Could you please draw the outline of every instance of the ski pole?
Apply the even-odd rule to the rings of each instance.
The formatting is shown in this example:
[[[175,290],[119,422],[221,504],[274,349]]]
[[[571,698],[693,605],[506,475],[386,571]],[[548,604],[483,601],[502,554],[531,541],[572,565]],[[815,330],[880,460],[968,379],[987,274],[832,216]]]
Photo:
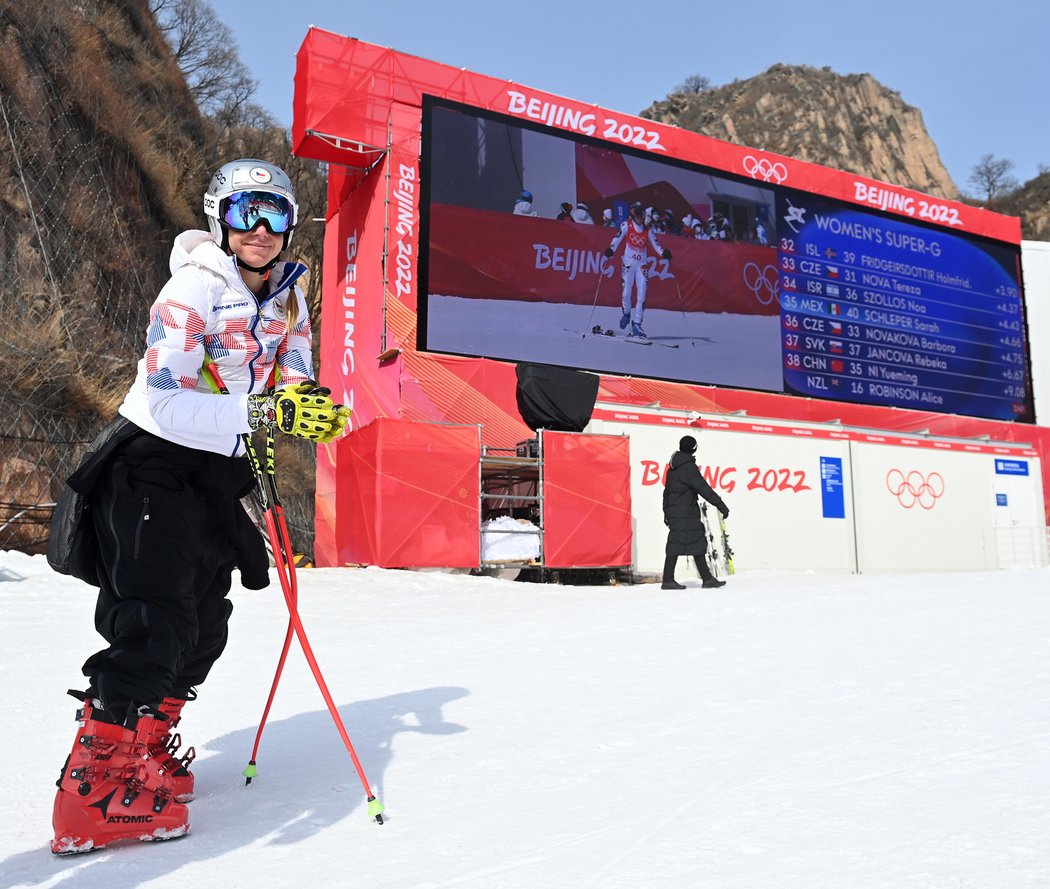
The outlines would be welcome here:
[[[599,269],[598,277],[598,281],[595,292],[591,310],[582,337],[585,338],[588,332],[591,332],[591,323],[597,303],[600,290],[604,277],[603,271],[604,261]],[[604,256],[601,258],[604,260]]]
[[[689,326],[684,309],[684,299],[683,299],[677,275],[672,274],[675,283],[677,294],[680,312],[682,314],[684,327],[690,339],[691,345],[695,348],[695,342],[689,330]]]
[[[278,564],[278,573],[292,626],[315,679],[365,792],[368,805],[368,813],[380,825],[384,823],[382,815],[384,808],[373,792],[358,756],[319,667],[300,617],[297,606],[297,581],[290,537],[283,509],[280,505],[275,482],[273,438],[272,430],[267,437],[267,449],[266,480],[272,494],[270,508],[264,512],[271,539],[280,542],[274,547],[275,553],[279,548],[284,563],[283,570]],[[256,475],[258,483],[262,486],[263,480],[261,473]],[[258,467],[257,454],[253,466]],[[274,681],[275,687],[279,674]]]
[[[294,572],[289,579],[286,575],[287,569],[282,566],[282,560],[287,559],[283,540],[279,540],[271,528],[271,524],[268,520],[270,505],[268,501],[266,487],[262,482],[262,470],[259,464],[257,453],[249,436],[245,433],[243,440],[256,477],[258,496],[262,507],[263,517],[283,592],[286,585],[292,585],[291,594],[297,604],[297,583]],[[282,648],[269,693],[256,734],[249,762],[242,774],[246,777],[246,786],[257,776],[256,763],[262,736],[286,661],[294,631],[293,621],[289,619]],[[270,480],[272,508],[280,511],[283,517],[283,509],[272,478]],[[267,436],[267,454],[270,452],[272,435]],[[272,462],[268,459],[268,469]]]
[[[258,455],[249,433],[243,433],[241,440],[255,476],[258,505],[262,514],[260,518],[268,539],[283,590],[290,581],[294,585],[292,593],[297,601],[297,585],[294,573],[290,578],[286,576],[286,568],[281,564],[285,554],[282,542],[272,530],[268,519],[272,500],[273,508],[283,512],[272,473],[268,479],[273,496],[269,497]],[[257,758],[262,736],[286,662],[294,632],[293,621],[289,618],[284,640],[271,686],[257,730],[249,762],[242,774],[246,777],[246,786],[257,776]],[[219,394],[228,395],[229,391],[213,363],[206,362],[206,370],[211,378],[213,387]],[[268,454],[272,435],[268,435]],[[273,461],[268,461],[269,468]]]
[[[384,824],[382,814],[384,808],[372,790],[348,733],[338,713],[336,706],[318,665],[297,609],[294,581],[285,579],[284,571],[278,571],[282,581],[282,588],[292,624],[301,647],[342,740],[365,791],[368,804],[368,814],[380,824]],[[265,513],[268,529],[273,539],[279,539],[286,570],[290,579],[295,577],[294,563],[291,559],[289,534],[283,511],[278,513],[272,508]],[[272,448],[268,446],[268,474],[270,473]]]
[[[267,462],[265,478],[250,433],[243,433],[242,438],[255,475],[275,563],[289,615],[289,623],[298,639],[308,663],[365,792],[369,816],[382,826],[384,808],[372,790],[345,726],[342,721],[316,660],[297,609],[297,584],[290,537],[276,488],[274,465],[273,436],[270,430],[267,437]],[[290,633],[286,633],[286,638],[258,734],[252,760],[244,773],[248,783],[257,773],[255,769],[255,756],[262,731],[286,658],[290,642]],[[230,394],[213,363],[207,363],[205,367],[221,394]],[[267,496],[266,487],[272,492],[272,503]]]

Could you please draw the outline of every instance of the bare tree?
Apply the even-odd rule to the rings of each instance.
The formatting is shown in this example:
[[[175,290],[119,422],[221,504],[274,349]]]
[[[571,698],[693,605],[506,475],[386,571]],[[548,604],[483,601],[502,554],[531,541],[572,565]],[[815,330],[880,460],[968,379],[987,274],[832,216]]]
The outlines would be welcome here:
[[[150,0],[150,7],[171,48],[191,92],[202,113],[211,118],[220,130],[233,126],[272,123],[272,119],[264,110],[249,101],[258,86],[239,57],[233,33],[205,0]]]
[[[991,202],[999,196],[1016,188],[1019,182],[1008,173],[1015,167],[1013,160],[995,158],[993,154],[987,153],[972,167],[968,181],[983,193],[987,202]]]
[[[705,92],[711,88],[711,83],[709,78],[700,74],[695,74],[688,77],[674,89],[674,93],[697,94]]]

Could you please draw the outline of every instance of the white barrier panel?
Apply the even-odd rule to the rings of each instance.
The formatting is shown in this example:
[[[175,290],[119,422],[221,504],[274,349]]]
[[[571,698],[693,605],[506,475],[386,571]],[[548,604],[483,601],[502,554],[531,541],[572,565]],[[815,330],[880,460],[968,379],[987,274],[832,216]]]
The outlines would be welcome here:
[[[1004,458],[982,453],[898,447],[853,442],[853,479],[857,512],[858,567],[861,572],[947,570],[979,570],[1011,566],[1039,558],[1032,545],[1042,540],[1042,503],[1039,460],[1032,457]],[[1015,537],[1024,542],[1020,547],[1009,541]],[[996,533],[996,528],[1008,530],[1010,534]]]
[[[633,565],[642,574],[662,571],[666,533],[661,516],[664,471],[683,434],[698,438],[697,465],[731,510],[728,526],[736,571],[768,569],[859,572],[990,569],[1048,564],[1040,462],[1034,451],[1023,446],[885,435],[838,427],[706,417],[693,426],[687,414],[656,409],[596,409],[588,431],[629,435],[632,469]],[[690,560],[678,560],[682,577],[696,577]]]
[[[852,509],[848,492],[848,442],[791,437],[781,434],[746,433],[706,428],[667,426],[594,420],[590,431],[629,435],[632,470],[632,506],[634,517],[634,567],[643,574],[662,571],[667,532],[662,519],[662,498],[665,467],[683,435],[690,434],[698,439],[697,465],[732,512],[727,523],[736,571],[774,569],[854,572]],[[678,560],[682,577],[696,576],[691,564]]]
[[[988,456],[854,443],[853,481],[858,508],[857,523],[858,568],[859,572],[984,569],[986,562],[983,551],[983,529],[990,524],[992,511],[988,503],[988,483],[981,466],[992,461]]]

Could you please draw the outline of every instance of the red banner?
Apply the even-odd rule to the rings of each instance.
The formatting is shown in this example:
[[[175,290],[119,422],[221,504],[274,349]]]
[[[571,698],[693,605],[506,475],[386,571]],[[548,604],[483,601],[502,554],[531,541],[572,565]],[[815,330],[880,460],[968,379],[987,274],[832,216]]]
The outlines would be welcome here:
[[[330,216],[326,227],[320,337],[320,382],[331,389],[336,400],[351,407],[354,429],[383,416],[399,415],[399,361],[380,363],[375,359],[383,349],[384,329],[383,267],[385,202],[382,177],[376,175],[338,202],[331,197],[341,193],[342,173],[334,166],[330,176]],[[318,565],[343,564],[347,559],[341,549],[347,544],[337,525],[347,517],[338,507],[352,481],[340,468],[342,441],[318,448],[315,507],[315,557]]]
[[[425,93],[498,112],[618,146],[644,150],[658,157],[676,158],[761,182],[813,192],[903,217],[1018,244],[1021,237],[1020,220],[853,174],[733,143],[591,105],[317,29],[310,28],[297,56],[292,136],[295,153],[356,167],[362,174],[379,157],[389,138],[406,140],[406,149],[418,148],[418,130],[403,120],[391,121],[391,109],[420,108]],[[396,122],[396,133],[387,127]]]
[[[619,306],[621,298],[620,263],[623,247],[611,261],[602,256],[616,233],[615,229],[445,205],[433,205],[430,222],[429,293],[452,296],[593,305]],[[672,252],[671,260],[650,258],[647,308],[759,315],[778,315],[776,249],[743,243],[699,240],[683,236],[659,235],[660,244]]]
[[[565,433],[545,431],[543,437],[544,543],[544,564],[551,568],[630,566],[632,555],[632,533],[629,438],[623,436]]]
[[[372,564],[384,567],[476,567],[480,561],[480,441],[478,428],[380,419],[348,435],[342,444],[341,474],[347,480],[340,501],[341,535],[338,561],[323,564]]]

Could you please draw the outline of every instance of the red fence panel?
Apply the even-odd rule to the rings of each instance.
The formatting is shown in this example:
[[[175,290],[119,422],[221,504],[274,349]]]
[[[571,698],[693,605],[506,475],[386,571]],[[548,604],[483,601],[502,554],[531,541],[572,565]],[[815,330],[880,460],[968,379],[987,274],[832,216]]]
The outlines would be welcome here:
[[[544,530],[544,564],[550,568],[627,566],[631,564],[632,538],[629,438],[621,436],[567,433],[544,431],[543,442]]]
[[[347,435],[339,467],[340,479],[338,504],[340,560],[334,564],[361,563],[389,567],[476,567],[480,562],[480,490],[480,433],[478,427],[418,423],[382,418]]]

